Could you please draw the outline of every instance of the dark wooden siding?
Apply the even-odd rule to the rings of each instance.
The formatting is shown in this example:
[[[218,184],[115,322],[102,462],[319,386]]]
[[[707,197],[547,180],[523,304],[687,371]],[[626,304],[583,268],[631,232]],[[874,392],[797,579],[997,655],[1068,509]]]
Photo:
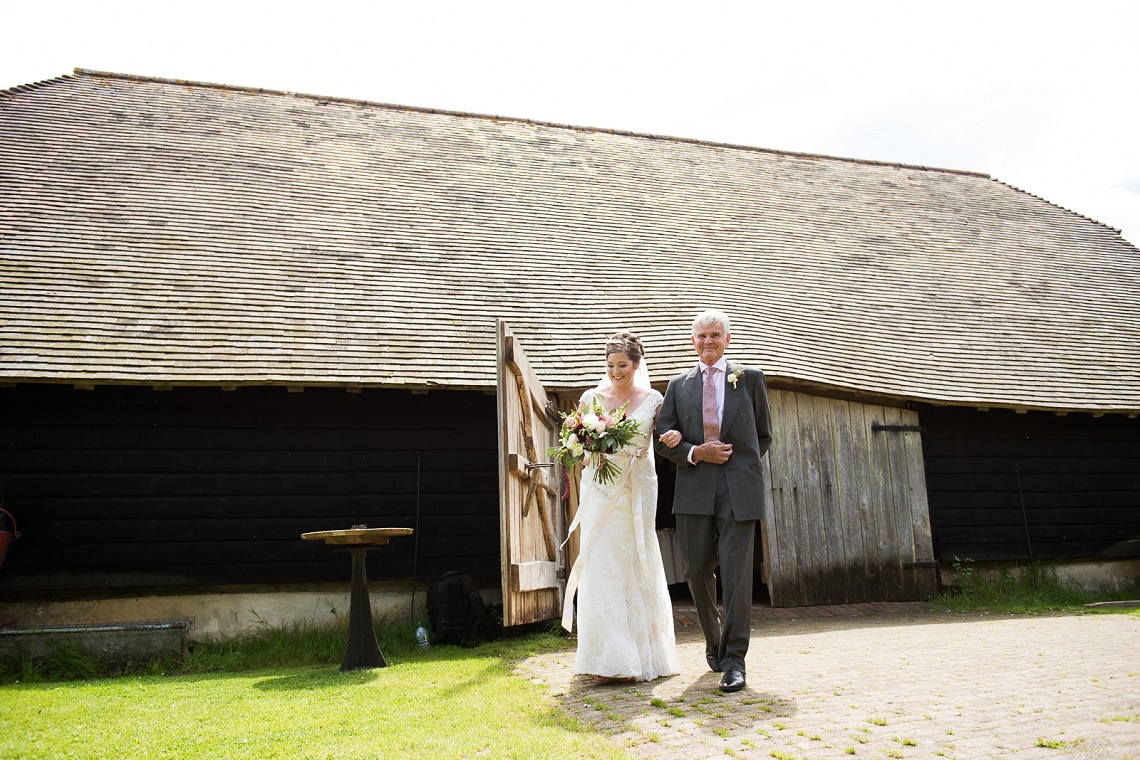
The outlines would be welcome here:
[[[1004,410],[981,411],[955,408],[920,408],[920,414],[935,546],[942,559],[1009,560],[1041,559],[1140,557],[1140,420],[1108,415],[1096,418],[1086,414],[1058,415],[1038,412],[1022,414]]]
[[[294,394],[283,388],[179,388],[169,391],[113,386],[84,391],[65,386],[22,385],[0,389],[0,493],[24,536],[12,545],[0,574],[0,591],[347,581],[349,560],[321,543],[299,540],[302,532],[346,528],[354,525],[415,527],[419,467],[418,577],[431,577],[453,567],[480,577],[499,575],[499,529],[494,396],[474,392],[436,391],[423,395],[397,390],[310,389]],[[398,539],[368,556],[370,579],[406,579],[413,576],[414,539]]]

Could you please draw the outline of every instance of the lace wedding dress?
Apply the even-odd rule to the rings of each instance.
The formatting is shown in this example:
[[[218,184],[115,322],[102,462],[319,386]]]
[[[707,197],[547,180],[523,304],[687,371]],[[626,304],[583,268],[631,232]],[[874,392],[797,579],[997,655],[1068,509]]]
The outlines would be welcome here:
[[[623,473],[608,485],[594,481],[594,468],[588,465],[583,469],[578,513],[574,521],[581,523],[581,551],[571,578],[580,572],[577,593],[578,641],[575,672],[612,677],[631,677],[637,680],[649,680],[680,672],[675,647],[673,616],[655,526],[658,489],[650,438],[655,415],[663,400],[660,393],[651,389],[647,398],[629,416],[637,420],[643,431],[626,450],[610,458],[621,467]],[[594,391],[587,391],[582,400],[588,404]],[[568,617],[573,615],[572,600],[567,602]]]

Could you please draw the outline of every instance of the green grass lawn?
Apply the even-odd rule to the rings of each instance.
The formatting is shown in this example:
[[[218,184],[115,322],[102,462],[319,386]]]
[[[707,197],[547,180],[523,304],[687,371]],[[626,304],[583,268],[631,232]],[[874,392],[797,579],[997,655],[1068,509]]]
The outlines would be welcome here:
[[[533,652],[567,645],[549,634],[487,644],[473,649],[446,647],[418,650],[410,646],[387,647],[390,667],[344,674],[338,671],[340,651],[322,652],[323,664],[243,668],[265,642],[246,643],[253,656],[231,657],[241,649],[226,644],[204,654],[192,653],[185,666],[212,671],[228,661],[229,671],[171,674],[152,673],[74,681],[53,680],[30,671],[31,680],[0,685],[0,757],[7,758],[546,758],[618,758],[626,756],[603,736],[558,713],[543,688],[511,672],[513,660]],[[278,657],[313,657],[306,645],[283,652],[278,641]]]

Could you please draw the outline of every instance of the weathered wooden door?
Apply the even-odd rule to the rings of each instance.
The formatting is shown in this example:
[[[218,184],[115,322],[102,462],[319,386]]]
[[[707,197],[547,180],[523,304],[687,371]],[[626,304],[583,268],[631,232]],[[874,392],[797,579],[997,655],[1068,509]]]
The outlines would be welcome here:
[[[559,618],[565,578],[565,557],[559,548],[565,536],[566,523],[555,480],[555,467],[548,465],[547,449],[557,442],[559,426],[546,411],[551,399],[540,384],[519,343],[504,321],[498,323],[498,371],[497,392],[499,427],[502,590],[505,625],[511,626]]]
[[[770,489],[764,533],[764,551],[770,596],[773,606],[789,606],[928,599],[938,592],[917,413],[906,410],[838,400],[773,389],[769,395],[775,440],[764,462]]]

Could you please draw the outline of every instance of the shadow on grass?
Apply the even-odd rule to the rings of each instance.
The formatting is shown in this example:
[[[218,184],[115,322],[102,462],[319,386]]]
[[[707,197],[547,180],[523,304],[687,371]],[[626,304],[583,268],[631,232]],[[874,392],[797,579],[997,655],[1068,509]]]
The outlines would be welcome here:
[[[360,670],[342,673],[337,669],[332,670],[314,667],[304,671],[293,671],[279,675],[265,678],[254,683],[253,688],[262,691],[288,692],[293,691],[310,691],[329,688],[339,689],[348,686],[370,684],[381,679],[383,669]],[[239,675],[237,674],[218,674],[222,675]]]

